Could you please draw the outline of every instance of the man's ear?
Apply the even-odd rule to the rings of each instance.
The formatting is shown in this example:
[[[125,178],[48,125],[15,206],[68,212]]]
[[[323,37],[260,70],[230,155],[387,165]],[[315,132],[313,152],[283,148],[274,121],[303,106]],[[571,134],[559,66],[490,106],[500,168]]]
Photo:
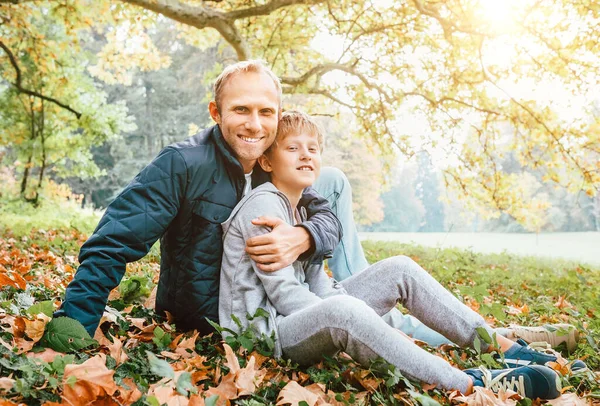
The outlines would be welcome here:
[[[219,111],[215,101],[213,100],[214,101],[210,101],[208,107],[210,115],[215,122],[215,123],[220,125],[221,123],[221,119]]]
[[[262,155],[258,158],[258,162],[262,169],[267,173],[272,172],[272,169],[271,164],[268,158],[264,153],[263,155]]]

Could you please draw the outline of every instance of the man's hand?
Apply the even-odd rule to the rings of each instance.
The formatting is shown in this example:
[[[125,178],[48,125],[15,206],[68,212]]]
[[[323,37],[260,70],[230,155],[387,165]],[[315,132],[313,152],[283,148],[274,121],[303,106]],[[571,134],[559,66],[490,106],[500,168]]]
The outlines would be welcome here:
[[[257,264],[259,269],[270,272],[278,270],[292,264],[299,256],[310,248],[310,235],[304,228],[291,226],[281,219],[276,217],[262,216],[252,221],[252,224],[259,226],[266,226],[273,229],[270,233],[248,239],[246,242],[246,251]]]

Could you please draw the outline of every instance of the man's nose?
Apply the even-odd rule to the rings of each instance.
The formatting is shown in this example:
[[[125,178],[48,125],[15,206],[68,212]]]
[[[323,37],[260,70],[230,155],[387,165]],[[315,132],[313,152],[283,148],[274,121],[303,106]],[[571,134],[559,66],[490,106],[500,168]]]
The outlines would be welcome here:
[[[259,131],[260,131],[261,127],[260,118],[258,112],[253,112],[248,116],[248,120],[246,123],[246,129],[247,129],[255,133]]]

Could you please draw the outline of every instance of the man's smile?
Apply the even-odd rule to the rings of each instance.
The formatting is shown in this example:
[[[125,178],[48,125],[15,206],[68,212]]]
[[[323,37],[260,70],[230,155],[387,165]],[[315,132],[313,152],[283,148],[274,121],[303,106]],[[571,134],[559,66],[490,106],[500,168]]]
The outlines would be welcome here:
[[[259,141],[265,137],[251,137],[239,135],[238,137],[242,139],[244,141],[250,143],[255,143]]]

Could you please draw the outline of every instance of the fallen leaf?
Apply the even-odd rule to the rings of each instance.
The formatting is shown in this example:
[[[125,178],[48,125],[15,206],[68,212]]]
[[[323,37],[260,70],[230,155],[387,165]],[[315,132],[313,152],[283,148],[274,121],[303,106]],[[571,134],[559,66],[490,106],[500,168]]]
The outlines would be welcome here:
[[[518,394],[512,391],[501,391],[497,394],[488,388],[480,387],[473,387],[473,393],[468,396],[463,395],[457,391],[453,392],[448,398],[452,401],[457,401],[470,406],[515,406],[521,398]]]
[[[114,371],[109,370],[106,366],[106,356],[103,354],[99,354],[80,364],[70,364],[65,366],[63,381],[63,398],[74,405],[90,403],[105,395],[113,395],[117,389],[117,387],[113,379]],[[71,385],[70,377],[76,377],[75,383]]]
[[[27,353],[27,357],[30,358],[38,359],[43,361],[49,363],[53,362],[56,356],[63,356],[67,354],[59,352],[58,352],[50,348],[46,348],[45,350],[37,353],[31,352]]]
[[[130,404],[134,403],[142,397],[142,394],[135,383],[132,378],[124,378],[122,382],[123,384],[118,387],[119,393],[118,400],[123,404]]]
[[[115,359],[117,366],[127,361],[129,358],[123,349],[123,345],[121,341],[117,338],[111,336],[113,342],[108,344],[107,346],[110,352],[111,357]]]
[[[319,400],[319,396],[315,394],[309,390],[301,386],[295,381],[290,381],[280,392],[278,396],[276,405],[284,405],[299,406],[299,402],[305,401],[309,406],[315,406]]]
[[[576,393],[567,393],[569,394],[564,394],[557,398],[552,400],[548,401],[547,405],[558,406],[585,406],[589,404],[583,399],[578,397]]]
[[[46,324],[52,319],[43,313],[39,313],[32,322],[28,319],[24,319],[25,327],[25,334],[35,342],[38,342],[43,336]]]
[[[16,381],[10,378],[6,377],[0,377],[0,392],[7,392],[11,390],[14,385]]]

